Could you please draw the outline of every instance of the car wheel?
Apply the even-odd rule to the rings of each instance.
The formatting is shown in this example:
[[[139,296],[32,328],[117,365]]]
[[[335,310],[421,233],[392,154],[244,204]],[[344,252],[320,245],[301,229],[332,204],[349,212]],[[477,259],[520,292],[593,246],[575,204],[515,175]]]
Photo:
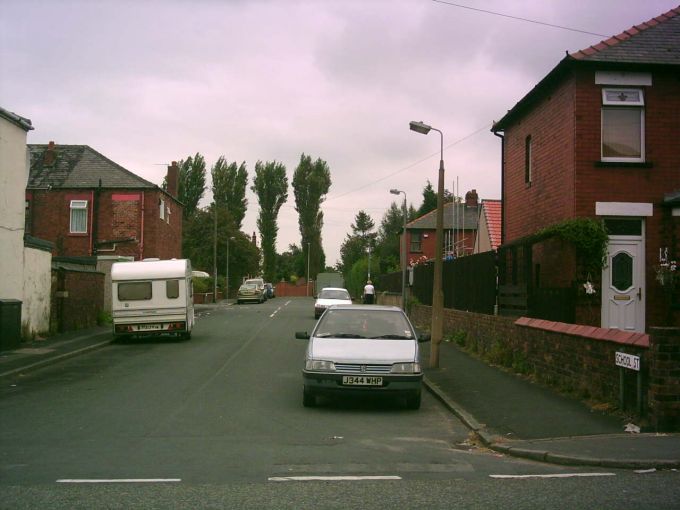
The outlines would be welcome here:
[[[305,388],[303,391],[303,406],[306,407],[314,407],[316,404],[316,396],[309,390]]]
[[[406,398],[406,407],[409,409],[416,410],[420,408],[421,404],[421,393],[419,390],[417,393]]]

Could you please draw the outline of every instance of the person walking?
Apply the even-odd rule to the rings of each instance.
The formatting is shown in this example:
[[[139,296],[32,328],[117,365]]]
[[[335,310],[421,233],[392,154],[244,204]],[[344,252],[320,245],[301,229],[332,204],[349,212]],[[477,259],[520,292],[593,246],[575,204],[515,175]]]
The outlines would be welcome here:
[[[369,279],[366,284],[363,291],[363,304],[373,304],[374,302],[375,289],[370,279]]]

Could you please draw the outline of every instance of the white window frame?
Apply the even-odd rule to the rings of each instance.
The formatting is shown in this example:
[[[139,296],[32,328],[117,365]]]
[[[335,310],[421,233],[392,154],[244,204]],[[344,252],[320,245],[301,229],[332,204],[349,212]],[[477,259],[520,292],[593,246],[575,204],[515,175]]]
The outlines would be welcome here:
[[[159,216],[161,220],[165,220],[165,202],[161,197],[159,200]]]
[[[602,91],[601,126],[601,137],[600,141],[601,153],[601,161],[606,162],[645,162],[645,114],[644,91],[640,88],[626,88],[604,87]],[[604,145],[604,119],[606,110],[612,110],[617,107],[622,108],[639,110],[640,118],[640,157],[605,157],[603,153]],[[607,97],[612,93],[616,93],[618,98]],[[625,96],[637,94],[637,100],[633,97],[629,98]]]
[[[71,234],[87,234],[88,230],[88,200],[70,200],[70,226],[69,230]],[[78,225],[74,225],[74,211],[82,211],[84,210],[84,229],[80,230],[76,230],[77,226]]]

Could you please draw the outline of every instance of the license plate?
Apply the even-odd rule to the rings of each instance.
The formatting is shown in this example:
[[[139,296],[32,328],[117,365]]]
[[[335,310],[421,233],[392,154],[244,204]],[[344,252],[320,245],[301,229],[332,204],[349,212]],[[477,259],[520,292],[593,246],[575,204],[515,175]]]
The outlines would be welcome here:
[[[137,326],[137,330],[139,331],[152,330],[161,330],[162,328],[161,324],[141,324]]]
[[[382,377],[358,376],[343,376],[342,383],[344,385],[352,385],[375,386],[382,386]]]

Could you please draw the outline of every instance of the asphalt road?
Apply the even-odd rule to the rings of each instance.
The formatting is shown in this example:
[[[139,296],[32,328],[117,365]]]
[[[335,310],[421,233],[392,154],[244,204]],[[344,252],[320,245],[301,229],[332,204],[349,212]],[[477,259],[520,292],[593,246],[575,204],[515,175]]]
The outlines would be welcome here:
[[[306,298],[278,298],[259,305],[226,305],[200,315],[191,341],[153,340],[113,344],[101,350],[23,376],[3,380],[0,390],[0,508],[395,508],[496,508],[554,508],[565,505],[582,508],[680,508],[680,475],[674,471],[644,473],[559,467],[506,457],[476,447],[465,427],[425,391],[421,410],[407,411],[400,400],[355,399],[328,400],[312,410],[302,407],[301,368],[306,342],[294,339],[294,332],[313,328],[313,300]]]

